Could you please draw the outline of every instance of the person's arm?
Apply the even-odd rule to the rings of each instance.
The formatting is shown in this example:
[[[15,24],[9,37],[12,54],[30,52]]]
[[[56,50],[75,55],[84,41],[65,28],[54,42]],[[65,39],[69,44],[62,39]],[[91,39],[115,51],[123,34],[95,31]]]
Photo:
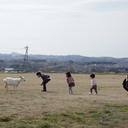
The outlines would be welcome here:
[[[93,79],[91,79],[91,86],[93,86]]]
[[[41,85],[43,85],[44,78],[44,74],[41,74],[41,77],[43,81],[42,81]]]
[[[122,85],[125,85],[126,83],[126,79],[124,79]]]
[[[75,81],[72,77],[73,83]]]
[[[69,83],[69,79],[67,77],[67,83]]]

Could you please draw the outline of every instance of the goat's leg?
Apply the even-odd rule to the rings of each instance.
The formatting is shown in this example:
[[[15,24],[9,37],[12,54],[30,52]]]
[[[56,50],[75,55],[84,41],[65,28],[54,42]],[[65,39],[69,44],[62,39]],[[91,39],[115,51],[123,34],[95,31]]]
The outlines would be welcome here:
[[[5,90],[9,91],[8,90],[8,86],[6,82],[5,86]]]
[[[16,87],[16,90],[18,90],[18,84]]]

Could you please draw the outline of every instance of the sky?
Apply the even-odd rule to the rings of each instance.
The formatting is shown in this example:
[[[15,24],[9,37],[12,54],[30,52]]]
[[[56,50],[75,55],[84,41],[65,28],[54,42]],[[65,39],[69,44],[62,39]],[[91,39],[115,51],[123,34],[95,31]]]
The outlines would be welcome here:
[[[112,57],[121,58],[128,57],[127,50],[128,52],[128,0],[0,0],[0,53],[10,53],[15,52],[25,54],[25,47],[27,46],[29,47],[28,52],[30,54],[55,55],[79,55],[91,57]]]

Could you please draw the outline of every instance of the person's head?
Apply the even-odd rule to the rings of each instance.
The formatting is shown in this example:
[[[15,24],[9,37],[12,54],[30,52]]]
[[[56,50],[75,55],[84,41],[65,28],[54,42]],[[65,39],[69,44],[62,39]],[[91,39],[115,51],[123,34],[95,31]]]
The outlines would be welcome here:
[[[71,77],[71,73],[69,72],[67,72],[66,75],[67,77]]]
[[[128,79],[128,75],[126,75],[126,79]]]
[[[41,77],[41,72],[37,72],[36,75],[39,77]]]
[[[95,78],[95,74],[91,74],[90,77],[90,78],[94,79]]]

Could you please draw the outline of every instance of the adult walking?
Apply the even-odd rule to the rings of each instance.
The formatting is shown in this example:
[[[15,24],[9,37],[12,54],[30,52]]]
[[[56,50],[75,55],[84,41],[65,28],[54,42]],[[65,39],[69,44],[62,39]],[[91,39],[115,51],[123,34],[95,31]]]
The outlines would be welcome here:
[[[128,76],[127,74],[125,79],[124,79],[122,84],[124,89],[127,91],[128,91]],[[128,94],[127,93],[127,95],[128,95]]]

